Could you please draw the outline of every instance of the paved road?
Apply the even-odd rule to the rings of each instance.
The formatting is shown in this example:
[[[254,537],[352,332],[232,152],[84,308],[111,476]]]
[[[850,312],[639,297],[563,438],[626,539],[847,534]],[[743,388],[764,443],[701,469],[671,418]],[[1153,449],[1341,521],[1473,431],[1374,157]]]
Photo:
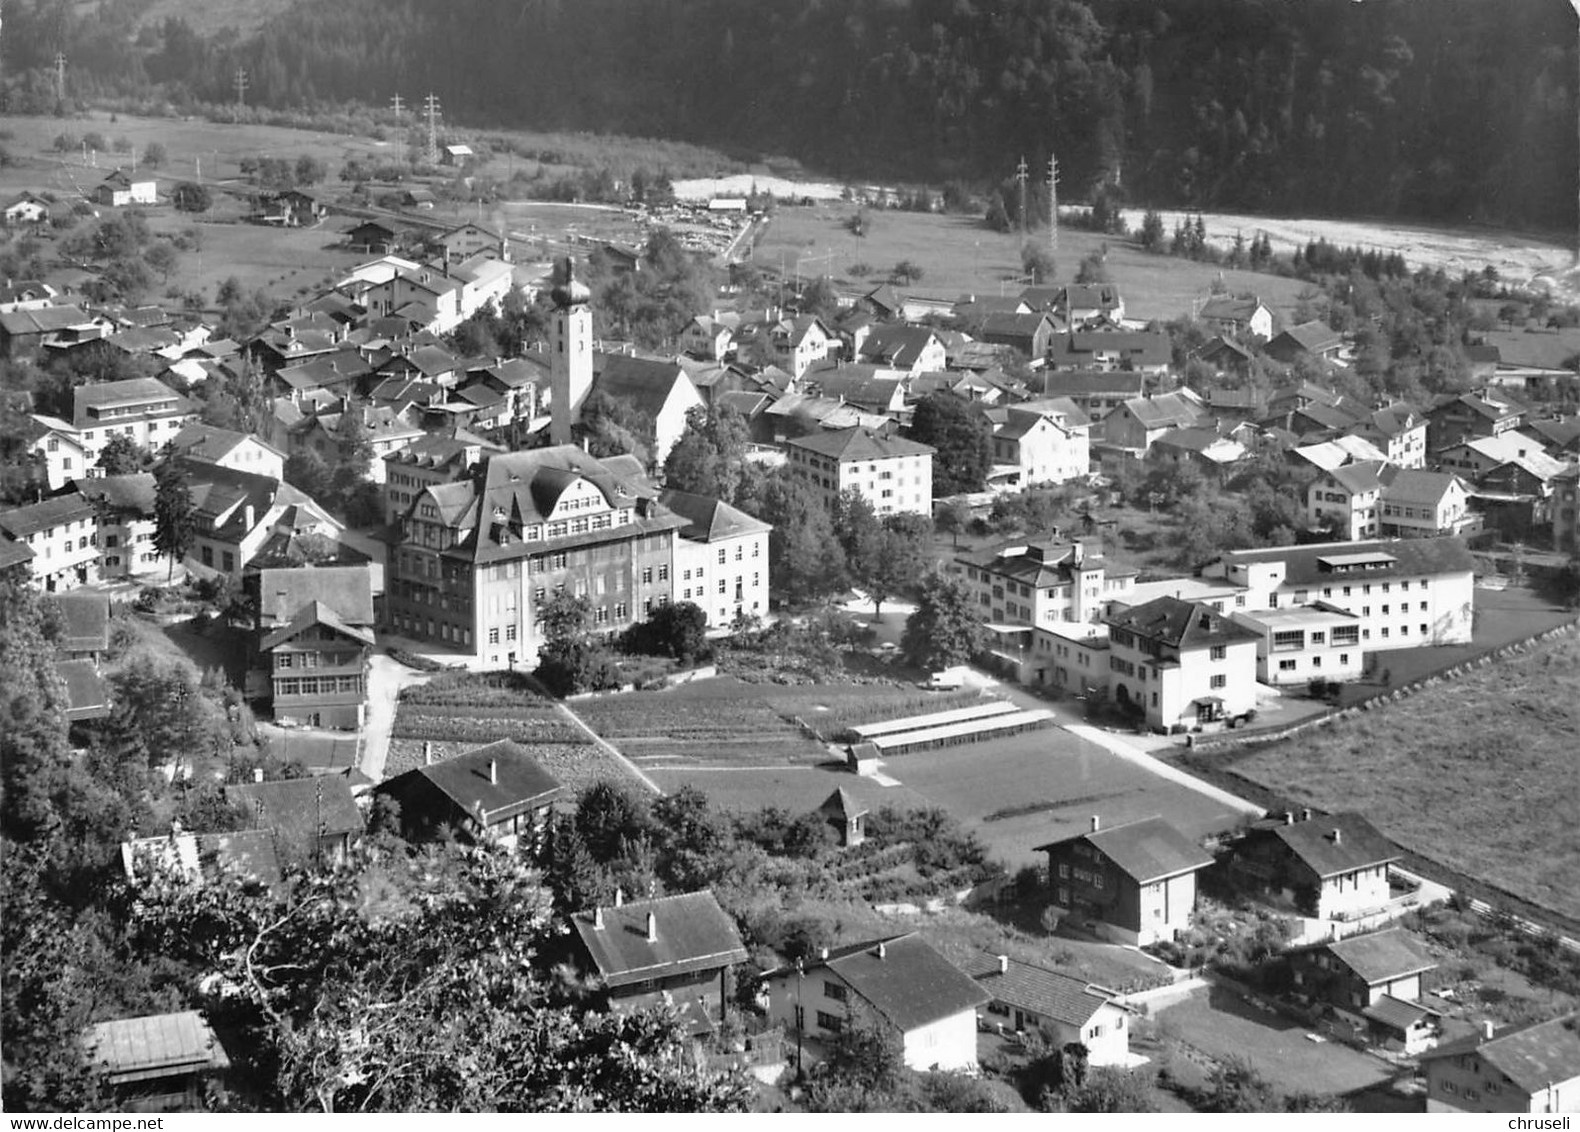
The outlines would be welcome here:
[[[376,653],[370,660],[367,684],[367,708],[362,736],[363,748],[359,765],[361,770],[375,782],[383,780],[397,701],[401,687],[426,683],[432,676],[407,667],[380,653]]]

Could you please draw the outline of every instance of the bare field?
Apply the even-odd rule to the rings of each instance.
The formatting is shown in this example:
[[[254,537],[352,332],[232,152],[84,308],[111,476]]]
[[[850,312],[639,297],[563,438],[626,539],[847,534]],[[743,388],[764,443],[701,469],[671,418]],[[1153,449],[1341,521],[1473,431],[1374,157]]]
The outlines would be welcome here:
[[[1580,835],[1575,819],[1580,812],[1580,640],[1570,637],[1418,693],[1405,700],[1288,741],[1224,759],[1225,768],[1290,797],[1330,809],[1358,809],[1399,845],[1571,917],[1580,917],[1580,896],[1572,883],[1580,871]]]
[[[856,206],[842,203],[804,207],[780,206],[758,244],[753,260],[761,267],[804,276],[831,274],[839,286],[852,287],[882,283],[896,264],[907,259],[925,270],[921,279],[904,291],[953,300],[965,295],[1013,295],[1027,285],[1020,266],[1021,235],[994,232],[975,216],[868,210],[869,234],[858,239],[843,227]],[[1289,316],[1306,284],[1297,280],[1146,254],[1125,240],[1077,230],[1061,230],[1056,261],[1060,280],[1073,278],[1081,259],[1107,247],[1107,270],[1125,296],[1127,317],[1166,320],[1190,314],[1193,303],[1207,299],[1219,277],[1232,292],[1255,291],[1274,312]],[[863,263],[873,270],[866,276],[853,274],[849,269]],[[1029,238],[1046,242],[1045,232]]]

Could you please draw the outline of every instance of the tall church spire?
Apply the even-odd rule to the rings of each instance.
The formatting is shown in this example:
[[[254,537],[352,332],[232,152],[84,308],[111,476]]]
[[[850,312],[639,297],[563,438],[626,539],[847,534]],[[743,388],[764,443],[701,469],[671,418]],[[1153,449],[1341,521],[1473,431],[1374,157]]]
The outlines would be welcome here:
[[[574,426],[579,421],[582,406],[591,388],[593,379],[591,293],[587,286],[575,278],[573,258],[567,255],[561,263],[561,280],[551,291],[554,308],[551,320],[551,355],[550,360],[551,406],[550,439],[553,444],[572,444]]]

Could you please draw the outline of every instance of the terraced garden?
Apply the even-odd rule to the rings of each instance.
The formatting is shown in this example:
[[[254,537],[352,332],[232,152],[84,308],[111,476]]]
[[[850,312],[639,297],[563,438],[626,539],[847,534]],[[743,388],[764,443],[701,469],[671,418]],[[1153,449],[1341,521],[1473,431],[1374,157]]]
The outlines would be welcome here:
[[[523,677],[506,673],[443,675],[426,684],[405,689],[398,704],[385,772],[390,777],[422,765],[428,756],[437,761],[490,742],[508,738],[520,745],[566,786],[575,791],[604,779],[636,784],[634,778],[624,766],[586,738],[585,734],[563,715],[555,702],[539,694]]]
[[[576,702],[573,709],[599,734],[644,768],[726,764],[742,767],[817,764],[831,758],[826,744],[854,724],[907,715],[923,709],[940,710],[977,698],[977,693],[937,695],[898,685],[870,684],[838,684],[780,687],[716,678],[662,691],[600,696]]]

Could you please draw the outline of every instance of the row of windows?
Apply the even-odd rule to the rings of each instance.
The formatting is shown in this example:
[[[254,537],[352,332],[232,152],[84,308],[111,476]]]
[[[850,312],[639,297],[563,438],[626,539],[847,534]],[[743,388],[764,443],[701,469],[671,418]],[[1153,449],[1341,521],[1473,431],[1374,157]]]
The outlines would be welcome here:
[[[310,669],[321,667],[338,667],[356,663],[357,657],[356,652],[335,652],[327,653],[307,652],[303,653],[275,652],[275,669],[289,669],[293,668]]]
[[[323,695],[345,693],[360,693],[362,689],[362,677],[355,675],[348,676],[313,678],[287,678],[274,681],[276,696],[307,695]]]
[[[1298,661],[1293,658],[1278,661],[1278,670],[1282,672],[1296,671],[1298,667]],[[1318,655],[1311,658],[1311,667],[1314,669],[1322,667],[1322,657]],[[1340,653],[1338,659],[1339,665],[1346,666],[1349,662],[1349,653]]]

